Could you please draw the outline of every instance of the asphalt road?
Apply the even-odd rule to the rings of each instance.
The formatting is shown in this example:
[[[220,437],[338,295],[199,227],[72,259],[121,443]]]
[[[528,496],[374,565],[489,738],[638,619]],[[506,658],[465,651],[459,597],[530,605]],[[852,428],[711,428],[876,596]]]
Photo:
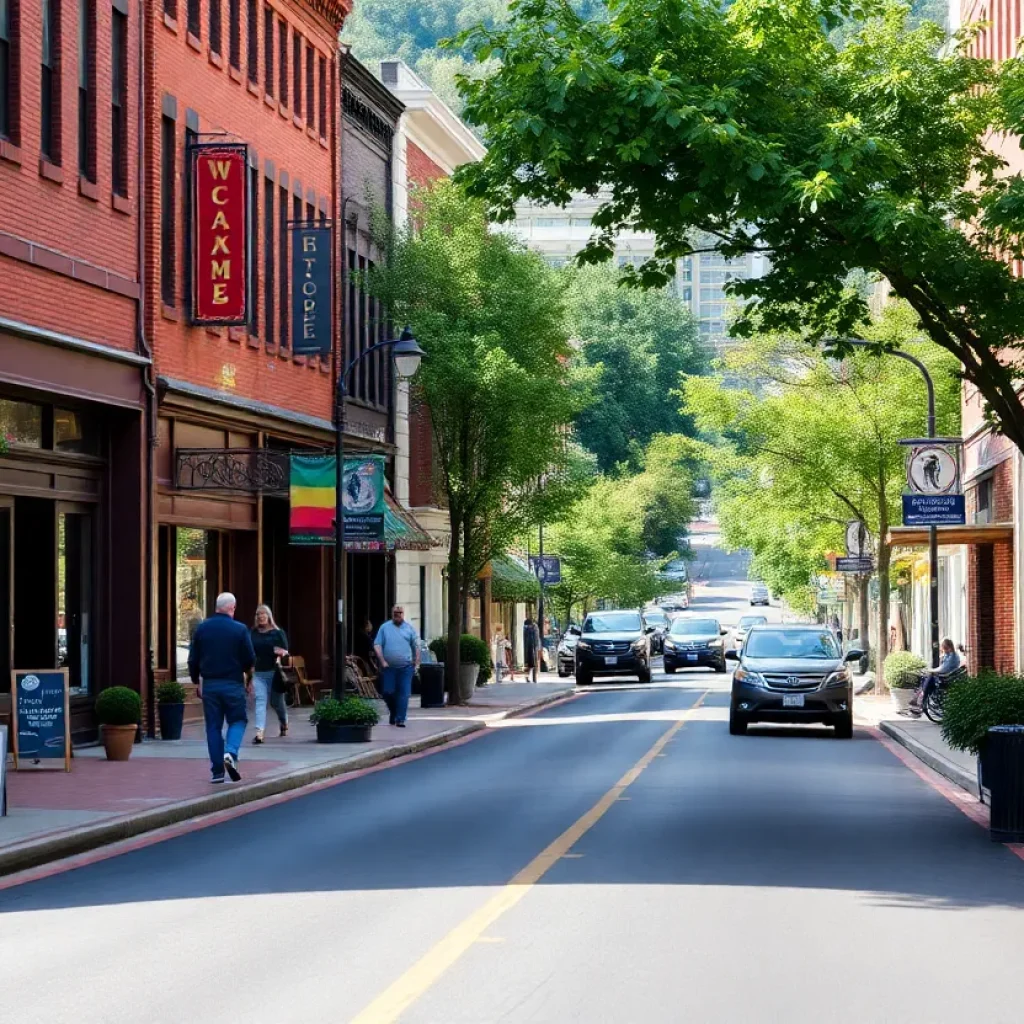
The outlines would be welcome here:
[[[699,669],[651,684],[600,686],[570,702],[492,730],[482,738],[157,844],[0,893],[0,1020],[55,1024],[401,1022],[406,1024],[746,1022],[1015,1022],[1021,1020],[1020,959],[1024,944],[1024,864],[862,730],[852,742],[835,741],[827,729],[753,729],[748,737],[727,736],[727,678]],[[748,607],[741,579],[700,589],[693,608],[737,619]]]

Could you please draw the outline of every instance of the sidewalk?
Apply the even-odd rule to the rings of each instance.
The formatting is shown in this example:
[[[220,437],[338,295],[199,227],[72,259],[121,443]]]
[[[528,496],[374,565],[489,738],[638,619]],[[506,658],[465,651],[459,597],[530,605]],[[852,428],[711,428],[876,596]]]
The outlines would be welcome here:
[[[855,697],[854,708],[855,717],[863,724],[872,725],[906,748],[924,763],[974,796],[978,796],[976,759],[971,755],[951,749],[942,737],[940,727],[924,717],[912,718],[902,716],[897,713],[889,697],[865,696]]]
[[[0,819],[0,875],[101,846],[156,829],[448,743],[487,728],[489,722],[518,715],[573,693],[572,681],[552,677],[537,684],[517,682],[479,688],[470,706],[423,710],[413,696],[406,730],[387,725],[386,709],[368,744],[317,745],[314,727],[307,722],[311,708],[291,709],[289,736],[278,739],[276,717],[269,713],[266,744],[254,747],[252,717],[240,759],[241,783],[210,786],[208,757],[201,722],[187,725],[180,741],[154,740],[135,745],[129,762],[107,762],[102,745],[75,749],[71,774],[54,771],[16,771],[8,764],[8,815]]]

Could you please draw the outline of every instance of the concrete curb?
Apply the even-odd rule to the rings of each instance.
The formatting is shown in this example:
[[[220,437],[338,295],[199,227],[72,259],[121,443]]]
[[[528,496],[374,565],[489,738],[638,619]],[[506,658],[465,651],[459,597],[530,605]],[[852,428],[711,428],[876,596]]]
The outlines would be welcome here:
[[[900,729],[897,724],[887,721],[880,721],[877,726],[881,731],[911,752],[922,762],[972,795],[978,797],[977,777],[939,754]]]
[[[343,761],[309,766],[257,782],[220,788],[206,796],[177,802],[140,812],[116,817],[90,826],[56,833],[0,849],[0,877],[86,852],[175,824],[297,789],[327,779],[372,767],[384,762],[445,745],[486,729],[487,721],[475,721],[458,725],[429,737],[380,749]],[[521,716],[557,702],[574,698],[577,694],[563,692],[543,696],[520,704],[506,710],[495,709],[494,719]]]

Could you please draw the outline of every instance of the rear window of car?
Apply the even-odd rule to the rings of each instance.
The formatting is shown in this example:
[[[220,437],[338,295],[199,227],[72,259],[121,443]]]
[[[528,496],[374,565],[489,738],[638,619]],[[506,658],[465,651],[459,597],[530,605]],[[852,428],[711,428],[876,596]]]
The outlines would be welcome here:
[[[591,633],[625,631],[641,631],[640,615],[633,613],[603,613],[590,616],[586,621],[583,628],[583,633]]]
[[[829,630],[813,631],[807,630],[793,631],[759,628],[749,634],[744,653],[747,658],[810,659],[835,660],[841,656],[833,635]]]
[[[688,620],[678,619],[672,624],[671,635],[709,635],[719,633],[720,628],[717,620],[705,619],[694,619]]]
[[[647,612],[644,616],[645,620],[650,624],[660,625],[664,624],[668,621],[667,617],[664,613],[659,611],[660,612]]]
[[[767,619],[763,616],[744,616],[739,620],[738,627],[749,627],[755,625],[767,623]]]

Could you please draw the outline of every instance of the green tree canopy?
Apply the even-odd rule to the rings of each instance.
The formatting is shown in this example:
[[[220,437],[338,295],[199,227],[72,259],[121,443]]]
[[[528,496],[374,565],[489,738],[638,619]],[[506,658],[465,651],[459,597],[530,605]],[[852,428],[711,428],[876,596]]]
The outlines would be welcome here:
[[[734,332],[747,335],[758,329],[796,334],[843,352],[838,339],[860,330],[868,315],[863,294],[845,286],[852,269],[879,272],[912,308],[926,333],[963,365],[964,377],[978,388],[1001,431],[1024,449],[1024,408],[1017,393],[1024,335],[1024,281],[1013,276],[1007,260],[1024,258],[1024,175],[1010,172],[989,148],[992,137],[1024,127],[1024,62],[994,63],[970,56],[966,34],[947,49],[942,29],[930,22],[911,29],[906,6],[881,0],[739,0],[725,8],[716,0],[609,0],[609,19],[585,21],[559,0],[517,0],[508,28],[475,31],[467,39],[479,59],[499,58],[501,64],[485,82],[465,82],[466,118],[485,129],[489,150],[483,162],[462,169],[465,182],[501,217],[511,217],[517,200],[564,204],[576,193],[606,196],[592,221],[599,231],[582,258],[595,261],[610,258],[616,231],[649,230],[658,236],[654,257],[639,271],[645,284],[664,280],[700,232],[718,238],[726,255],[765,251],[772,265],[765,278],[733,284],[735,294],[755,300],[734,324]],[[848,30],[841,41],[831,33],[844,22]]]

